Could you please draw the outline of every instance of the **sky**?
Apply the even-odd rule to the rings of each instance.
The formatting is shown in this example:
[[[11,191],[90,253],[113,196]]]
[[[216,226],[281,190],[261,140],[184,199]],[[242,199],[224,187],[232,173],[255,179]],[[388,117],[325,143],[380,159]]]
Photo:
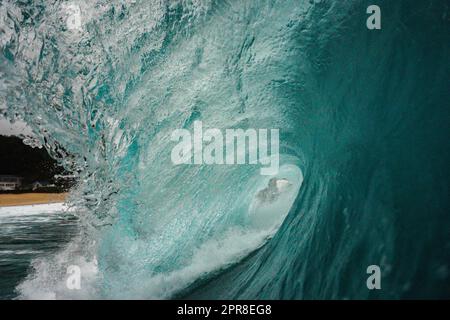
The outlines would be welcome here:
[[[32,135],[32,131],[31,130],[25,123],[21,121],[17,121],[13,124],[12,124],[5,118],[0,116],[0,135],[6,135],[6,136],[23,134],[26,135]]]

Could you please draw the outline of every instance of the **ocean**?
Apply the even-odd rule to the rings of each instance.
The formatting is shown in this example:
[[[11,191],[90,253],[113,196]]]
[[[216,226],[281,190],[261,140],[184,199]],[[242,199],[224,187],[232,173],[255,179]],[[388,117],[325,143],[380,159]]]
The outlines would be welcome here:
[[[76,217],[67,211],[62,204],[49,204],[47,205],[37,205],[6,207],[0,207],[0,300],[9,299],[15,299],[18,295],[16,288],[33,270],[32,264],[38,264],[40,259],[45,259],[46,256],[54,254],[68,243],[76,233],[77,229],[77,221]]]
[[[28,299],[160,299],[183,298],[214,299],[373,299],[450,298],[449,132],[450,128],[450,6],[447,0],[399,1],[336,0],[198,1],[5,1],[0,2],[0,109],[9,119],[23,119],[36,135],[26,143],[43,146],[65,168],[76,175],[78,183],[71,191],[69,213],[45,213],[0,217],[0,292],[2,298]],[[202,121],[204,128],[279,129],[279,172],[274,178],[288,181],[291,189],[263,208],[256,199],[269,193],[270,177],[261,175],[258,165],[173,165],[171,133],[179,128],[192,131],[195,121]],[[381,10],[381,29],[367,29],[367,8],[375,3]],[[367,285],[369,266],[378,267],[380,286],[374,290]],[[80,289],[67,286],[68,267],[79,269]]]

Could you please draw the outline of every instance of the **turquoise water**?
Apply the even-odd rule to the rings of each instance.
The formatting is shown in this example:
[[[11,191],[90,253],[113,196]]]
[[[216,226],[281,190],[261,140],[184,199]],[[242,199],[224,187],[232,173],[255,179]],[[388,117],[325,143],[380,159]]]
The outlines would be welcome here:
[[[79,9],[79,24],[66,22],[73,14],[63,2],[1,2],[0,104],[10,118],[21,117],[36,131],[38,141],[68,168],[78,174],[80,183],[70,196],[82,229],[69,245],[46,258],[16,287],[20,298],[182,298],[357,299],[450,298],[449,134],[450,116],[450,14],[448,1],[378,1],[382,14],[382,30],[366,29],[366,8],[374,1],[105,1],[73,2]],[[280,128],[280,165],[300,188],[274,209],[267,225],[251,209],[257,192],[267,185],[267,177],[260,176],[258,166],[174,166],[170,160],[172,130],[183,128],[192,129],[195,119],[212,128]],[[67,265],[79,265],[83,274],[81,291],[68,290],[64,285]],[[381,290],[367,290],[367,266],[378,265],[381,270]]]

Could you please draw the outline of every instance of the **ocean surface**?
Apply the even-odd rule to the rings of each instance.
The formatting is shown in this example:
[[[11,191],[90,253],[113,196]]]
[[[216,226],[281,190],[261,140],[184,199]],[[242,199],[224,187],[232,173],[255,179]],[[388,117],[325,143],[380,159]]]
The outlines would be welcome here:
[[[13,299],[17,297],[16,286],[20,284],[33,269],[32,264],[38,264],[40,259],[45,259],[45,257],[53,254],[62,248],[76,234],[77,228],[77,219],[63,205],[59,204],[37,205],[6,207],[0,207],[0,300],[5,299]]]
[[[27,144],[45,147],[52,156],[76,175],[78,183],[70,195],[71,216],[61,213],[3,217],[0,211],[0,291],[3,298],[34,299],[108,298],[167,299],[173,298],[228,299],[369,299],[450,298],[450,217],[449,206],[450,148],[450,3],[446,0],[298,1],[187,1],[21,1],[3,0],[0,5],[0,109],[9,119],[23,119],[35,131],[35,137],[24,139]],[[260,175],[258,166],[173,165],[170,155],[174,144],[170,139],[173,130],[183,128],[191,130],[196,119],[208,128],[278,128],[280,132],[280,173],[275,177],[288,179],[293,187],[276,202],[263,208],[256,202],[257,194],[268,185],[270,177]],[[369,30],[366,25],[368,5],[377,4],[381,10],[381,30]],[[381,271],[381,290],[367,289],[367,267],[377,264]],[[67,288],[67,266],[78,266],[81,271],[81,290]]]

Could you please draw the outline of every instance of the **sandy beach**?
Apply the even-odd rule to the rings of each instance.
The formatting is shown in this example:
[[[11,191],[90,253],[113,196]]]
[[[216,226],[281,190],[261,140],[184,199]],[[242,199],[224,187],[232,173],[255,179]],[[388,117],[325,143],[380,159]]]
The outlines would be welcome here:
[[[25,205],[42,204],[53,203],[64,202],[67,195],[67,193],[24,193],[22,194],[0,194],[0,207],[9,206],[18,206]]]

